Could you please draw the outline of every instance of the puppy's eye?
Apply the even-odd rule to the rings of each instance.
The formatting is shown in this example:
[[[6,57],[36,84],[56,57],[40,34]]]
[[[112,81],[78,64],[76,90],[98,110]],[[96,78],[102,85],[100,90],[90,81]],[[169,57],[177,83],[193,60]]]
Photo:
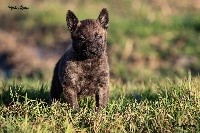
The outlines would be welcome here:
[[[95,34],[95,38],[97,39],[101,39],[103,37],[101,35],[97,34]]]
[[[85,41],[87,39],[82,35],[80,35],[79,38],[81,41]]]

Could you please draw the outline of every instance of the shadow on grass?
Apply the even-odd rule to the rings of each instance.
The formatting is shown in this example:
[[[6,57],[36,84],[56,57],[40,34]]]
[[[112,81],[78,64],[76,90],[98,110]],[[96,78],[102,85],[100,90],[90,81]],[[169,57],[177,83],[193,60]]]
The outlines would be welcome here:
[[[49,87],[46,85],[42,84],[41,87],[36,89],[32,87],[28,89],[24,89],[16,90],[12,88],[8,89],[2,91],[4,92],[0,95],[1,101],[0,99],[0,103],[5,105],[7,106],[12,104],[12,103],[17,101],[18,102],[23,103],[26,99],[31,100],[44,101],[42,102],[50,103],[49,91]],[[119,94],[111,95],[110,98],[110,102],[114,101],[118,101],[120,99],[124,99],[124,101],[131,102],[136,102],[134,101],[140,102],[146,100],[150,101],[154,101],[158,100],[159,95],[155,93],[154,93],[150,90],[145,90],[147,91],[139,92],[135,92],[123,95],[124,94]],[[86,98],[81,98],[81,100],[79,100],[79,104],[83,105],[85,102],[90,105],[94,102],[94,99],[90,97]],[[63,98],[62,96],[60,102],[64,102]]]
[[[19,102],[22,103],[26,101],[27,100],[31,100],[42,101],[49,104],[50,103],[50,99],[49,92],[50,91],[49,86],[48,84],[40,84],[36,87],[34,87],[30,85],[23,86],[19,84],[16,85],[15,83],[11,84],[5,83],[1,86],[3,87],[0,86],[0,104],[3,104],[7,106],[11,105],[15,102]],[[111,104],[113,101],[120,102],[120,100],[124,100],[122,101],[128,103],[132,102],[136,102],[134,101],[140,102],[145,100],[152,101],[152,102],[158,100],[159,96],[158,93],[152,92],[152,90],[151,89],[147,89],[145,90],[140,92],[134,91],[130,93],[126,94],[119,93],[115,93],[111,94],[109,102],[110,100]],[[81,98],[79,101],[80,108],[81,107],[89,106],[93,106],[95,105],[95,101],[93,97],[89,97],[85,98]],[[60,101],[62,104],[64,101],[64,99],[62,95]]]
[[[153,102],[158,100],[159,98],[159,94],[154,92],[153,93],[151,89],[147,89],[147,90],[140,92],[134,91],[130,93],[124,94],[118,94],[120,93],[111,96],[110,99],[111,101],[118,100],[123,98],[125,101],[130,102],[135,102],[135,101],[139,102],[144,101],[146,100],[151,101]]]
[[[8,83],[4,83],[3,86],[0,86],[0,105],[10,106],[16,102],[23,103],[27,100],[32,100],[46,102],[44,103],[50,104],[50,86],[47,84],[39,84],[38,87],[34,87],[30,85],[22,86],[19,84],[16,85],[15,83],[10,84]],[[79,103],[80,107],[90,107],[95,105],[94,102],[94,98],[92,97],[84,97],[79,100]],[[61,97],[59,101],[61,103],[66,103],[62,94]]]
[[[48,103],[49,103],[50,99],[49,94],[49,88],[47,84],[42,84],[37,88],[32,87],[30,86],[25,88],[25,87],[18,85],[9,85],[5,84],[1,89],[0,98],[0,104],[3,104],[7,106],[10,105],[12,105],[12,103],[16,102],[16,101],[21,103],[25,102],[26,98],[28,100],[33,100],[42,101]]]

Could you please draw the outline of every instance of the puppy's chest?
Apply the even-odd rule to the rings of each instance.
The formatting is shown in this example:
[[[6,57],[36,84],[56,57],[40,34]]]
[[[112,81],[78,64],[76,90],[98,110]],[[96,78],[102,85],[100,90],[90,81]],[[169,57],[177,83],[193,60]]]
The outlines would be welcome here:
[[[71,71],[71,74],[75,75],[76,79],[74,81],[76,82],[76,86],[79,93],[82,95],[82,94],[87,95],[91,93],[95,93],[96,90],[97,92],[97,86],[98,86],[107,82],[108,73],[106,69],[106,64],[103,63],[105,62],[86,61],[88,62],[77,62],[76,65],[76,69],[73,70],[75,71]]]
[[[103,69],[100,63],[96,62],[89,61],[86,63],[82,63],[78,65],[78,69],[81,71],[78,71],[77,75],[78,77],[78,81],[79,81],[81,86],[83,86],[85,84],[90,84],[95,82],[99,82],[98,81],[100,77],[99,77],[104,70]]]

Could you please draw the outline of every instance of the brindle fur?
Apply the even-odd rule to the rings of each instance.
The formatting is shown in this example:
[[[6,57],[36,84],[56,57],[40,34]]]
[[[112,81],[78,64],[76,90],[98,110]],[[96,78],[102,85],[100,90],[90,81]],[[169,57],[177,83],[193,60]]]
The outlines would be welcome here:
[[[66,19],[68,28],[71,33],[72,42],[72,46],[60,59],[57,63],[54,70],[50,95],[51,95],[51,100],[58,100],[63,91],[64,97],[71,107],[75,108],[79,107],[77,99],[81,96],[88,96],[95,95],[96,103],[96,107],[105,107],[108,101],[108,96],[109,92],[108,88],[109,82],[109,70],[108,59],[106,51],[107,47],[107,28],[109,19],[107,10],[104,7],[101,11],[99,16],[97,20],[89,19],[79,21],[72,11],[68,11]]]

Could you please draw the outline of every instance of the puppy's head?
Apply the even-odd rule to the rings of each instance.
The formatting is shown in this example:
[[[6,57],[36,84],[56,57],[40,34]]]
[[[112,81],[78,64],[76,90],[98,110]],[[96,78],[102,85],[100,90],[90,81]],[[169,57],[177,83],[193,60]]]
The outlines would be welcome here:
[[[72,44],[73,48],[76,53],[84,58],[92,58],[101,56],[104,52],[105,53],[107,45],[107,41],[106,37],[109,19],[108,16],[108,12],[105,8],[103,9],[102,9],[97,19],[96,20],[92,19],[87,19],[79,21],[78,19],[73,12],[69,10],[67,14],[66,21],[67,19],[67,24],[69,31],[70,31],[73,43]]]

